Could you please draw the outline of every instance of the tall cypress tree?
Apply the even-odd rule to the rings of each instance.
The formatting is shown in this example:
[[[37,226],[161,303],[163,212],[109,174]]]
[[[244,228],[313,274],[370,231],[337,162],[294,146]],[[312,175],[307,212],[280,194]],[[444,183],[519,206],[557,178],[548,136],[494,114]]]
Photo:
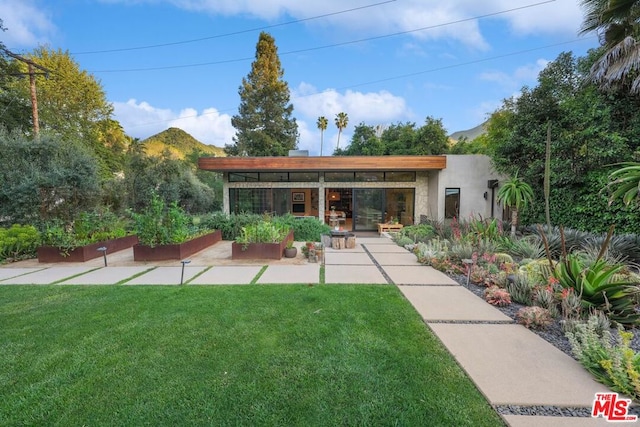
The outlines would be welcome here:
[[[295,118],[292,118],[293,106],[290,102],[290,95],[287,83],[282,79],[284,74],[277,52],[277,48],[273,37],[266,32],[262,32],[257,43],[255,59],[252,64],[251,71],[242,81],[239,91],[241,101],[238,114],[232,117],[232,124],[236,130],[233,144],[224,146],[227,155],[254,156],[286,156],[289,150],[297,149],[297,124]]]

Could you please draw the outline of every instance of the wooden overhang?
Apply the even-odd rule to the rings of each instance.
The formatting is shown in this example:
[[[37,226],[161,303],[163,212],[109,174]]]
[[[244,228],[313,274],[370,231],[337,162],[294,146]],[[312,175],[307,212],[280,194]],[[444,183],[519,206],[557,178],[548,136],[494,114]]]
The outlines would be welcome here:
[[[446,156],[321,156],[286,157],[200,157],[197,166],[201,169],[219,172],[300,171],[411,171],[440,170],[446,168]]]

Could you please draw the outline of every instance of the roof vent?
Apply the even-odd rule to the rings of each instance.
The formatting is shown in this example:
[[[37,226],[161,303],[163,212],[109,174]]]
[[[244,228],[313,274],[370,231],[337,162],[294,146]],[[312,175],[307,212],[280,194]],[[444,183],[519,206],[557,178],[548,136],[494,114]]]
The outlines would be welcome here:
[[[308,157],[309,155],[309,151],[307,150],[289,150],[288,154],[290,158],[291,157]]]

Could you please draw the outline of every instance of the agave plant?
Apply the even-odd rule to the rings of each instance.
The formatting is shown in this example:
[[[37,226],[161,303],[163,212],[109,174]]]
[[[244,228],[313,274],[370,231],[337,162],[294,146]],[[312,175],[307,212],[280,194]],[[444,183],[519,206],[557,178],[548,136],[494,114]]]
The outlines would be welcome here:
[[[627,282],[613,282],[612,277],[622,269],[623,265],[611,265],[603,259],[599,259],[587,268],[580,257],[574,254],[568,254],[564,261],[557,264],[554,270],[554,276],[563,288],[573,288],[582,301],[583,309],[597,309],[607,313],[612,321],[627,326],[632,326],[640,323],[640,315],[635,309],[633,298],[633,288]]]
[[[610,203],[617,199],[621,199],[627,205],[638,200],[640,185],[640,163],[623,163],[621,168],[616,170],[609,175],[610,183],[606,186],[610,189],[613,190],[610,197]]]

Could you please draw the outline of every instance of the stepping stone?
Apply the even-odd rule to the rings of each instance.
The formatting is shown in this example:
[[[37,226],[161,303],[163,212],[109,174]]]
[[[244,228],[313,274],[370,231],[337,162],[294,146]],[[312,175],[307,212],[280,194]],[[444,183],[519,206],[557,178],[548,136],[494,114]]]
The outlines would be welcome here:
[[[375,244],[371,245],[366,245],[366,249],[372,254],[381,253],[401,253],[405,254],[410,253],[406,249],[395,244]]]
[[[459,286],[398,286],[399,289],[427,322],[432,321],[500,321],[512,323],[512,319],[466,289]]]
[[[419,266],[423,265],[417,261],[417,257],[413,254],[406,251],[403,253],[372,253],[372,255],[378,263],[382,266]]]
[[[116,284],[152,268],[147,266],[143,266],[139,267],[103,267],[80,276],[61,282],[60,284],[69,285],[111,285]]]
[[[329,252],[325,253],[325,265],[368,265],[373,266],[373,262],[369,256],[365,252],[359,253],[348,252],[345,250],[339,250],[341,251]]]
[[[541,405],[586,407],[591,408],[596,393],[608,391],[606,387],[596,382],[586,370],[576,361],[534,333],[517,324],[460,324],[428,323],[429,326],[472,379],[489,401],[495,405],[523,405],[530,406]]]
[[[304,265],[270,265],[258,280],[257,283],[262,284],[291,284],[295,283],[310,284],[318,284],[319,282],[320,264],[315,263]]]
[[[262,268],[262,266],[252,265],[250,266],[215,266],[201,274],[188,284],[191,285],[221,285],[225,284],[234,285],[250,284]]]
[[[325,265],[325,284],[388,284],[388,282],[376,266],[372,265],[368,266],[362,265]]]
[[[42,268],[0,268],[0,282],[7,279],[27,274],[42,270]]]
[[[178,267],[158,267],[131,280],[124,283],[126,285],[180,285],[180,283],[182,272],[182,266]],[[206,266],[195,266],[193,267],[185,267],[183,282],[185,284],[197,274],[206,269]]]
[[[95,267],[71,267],[67,266],[65,267],[58,267],[42,269],[29,274],[8,279],[2,282],[4,284],[34,284],[38,285],[51,284],[70,277],[83,274],[95,269]]]
[[[445,274],[429,266],[421,265],[415,266],[384,266],[383,269],[396,285],[454,285],[459,286],[458,282],[455,281]]]

